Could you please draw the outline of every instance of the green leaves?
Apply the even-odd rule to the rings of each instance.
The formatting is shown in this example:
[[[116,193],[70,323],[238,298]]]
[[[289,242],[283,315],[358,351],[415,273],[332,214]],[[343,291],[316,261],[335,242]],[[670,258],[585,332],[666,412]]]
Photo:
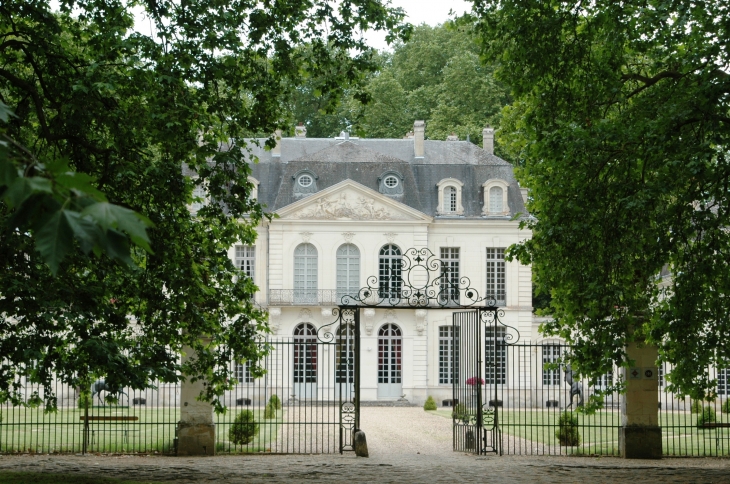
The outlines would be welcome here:
[[[0,106],[0,119],[8,119],[0,145],[0,236],[0,355],[0,400],[23,396],[13,382],[29,380],[43,385],[46,405],[53,407],[53,379],[85,387],[99,375],[110,384],[143,388],[155,381],[177,381],[183,374],[208,380],[205,397],[212,399],[231,385],[230,360],[255,362],[266,349],[255,337],[266,330],[266,316],[254,303],[255,284],[236,269],[226,255],[233,244],[255,244],[256,228],[264,216],[262,207],[250,196],[247,138],[288,128],[282,116],[285,102],[305,77],[317,78],[317,87],[337,100],[346,86],[374,68],[371,52],[355,31],[388,27],[398,37],[408,29],[401,22],[404,15],[379,1],[353,0],[333,8],[331,2],[287,0],[253,5],[247,0],[233,0],[223,5],[205,0],[183,6],[167,0],[154,1],[150,33],[134,31],[130,4],[103,0],[61,6],[62,13],[51,12],[47,2],[7,1],[0,13],[0,26],[13,35],[0,52],[0,90],[17,117]],[[191,177],[205,185],[212,202],[193,216],[188,207],[193,187]],[[196,349],[200,359],[182,365],[178,358],[183,345]],[[202,344],[199,335],[210,335],[210,344]]]
[[[555,320],[545,325],[546,332],[570,340],[583,373],[593,377],[609,370],[613,363],[626,364],[625,344],[635,340],[658,345],[662,360],[671,364],[672,391],[700,398],[715,391],[703,368],[728,364],[730,351],[724,341],[727,329],[726,315],[730,309],[730,274],[725,270],[730,244],[726,229],[730,223],[730,164],[724,156],[730,146],[730,77],[716,71],[730,62],[730,52],[717,46],[727,44],[730,34],[726,26],[716,22],[730,6],[727,0],[708,2],[549,2],[539,1],[503,2],[475,0],[474,26],[480,32],[487,59],[499,63],[498,77],[512,87],[518,100],[504,112],[499,140],[522,167],[517,173],[522,185],[530,188],[533,238],[511,251],[521,262],[531,262],[537,291],[552,295],[550,311]]]

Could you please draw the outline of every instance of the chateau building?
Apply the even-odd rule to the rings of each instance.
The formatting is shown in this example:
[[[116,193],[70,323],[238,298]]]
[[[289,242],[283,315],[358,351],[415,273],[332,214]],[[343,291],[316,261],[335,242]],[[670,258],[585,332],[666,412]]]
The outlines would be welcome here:
[[[256,302],[268,310],[273,340],[307,341],[316,338],[318,329],[335,321],[332,311],[346,295],[358,294],[359,289],[370,284],[381,293],[400,290],[392,275],[408,248],[428,248],[441,262],[442,282],[444,286],[464,280],[483,297],[493,298],[504,310],[503,322],[519,331],[521,340],[527,342],[537,335],[532,321],[531,267],[503,259],[506,247],[530,237],[530,232],[519,228],[520,219],[526,215],[524,190],[519,187],[510,164],[493,154],[494,132],[490,127],[483,130],[483,147],[451,137],[447,141],[425,140],[425,122],[416,120],[412,133],[403,139],[358,139],[345,133],[333,139],[307,138],[305,127],[297,126],[295,138],[281,138],[273,150],[253,149],[258,162],[251,164],[255,197],[277,217],[260,225],[256,245],[231,247],[230,256],[240,268],[251,276],[260,289]],[[361,318],[361,400],[368,401],[404,398],[421,403],[428,395],[445,399],[452,398],[452,368],[456,357],[452,343],[452,312],[447,308],[392,309],[388,307],[364,309]],[[327,384],[317,368],[318,355],[294,356],[290,392],[300,398],[317,398]],[[458,289],[440,296],[459,299]]]

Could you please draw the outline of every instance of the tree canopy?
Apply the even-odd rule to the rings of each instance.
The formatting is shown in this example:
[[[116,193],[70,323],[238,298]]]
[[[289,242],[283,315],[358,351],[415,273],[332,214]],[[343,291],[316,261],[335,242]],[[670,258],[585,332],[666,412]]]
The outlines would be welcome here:
[[[444,139],[454,131],[463,141],[468,135],[476,142],[480,142],[483,128],[488,124],[498,125],[501,108],[510,101],[506,87],[494,78],[493,69],[480,61],[479,46],[470,26],[449,22],[436,27],[422,25],[415,27],[407,42],[397,42],[392,52],[382,52],[374,59],[382,68],[371,74],[359,85],[350,89],[339,104],[330,104],[331,96],[312,81],[301,86],[292,100],[292,114],[295,120],[306,123],[309,137],[330,137],[347,128],[361,136],[372,138],[400,138],[413,129],[414,120],[425,120],[427,124],[426,136],[432,139]]]
[[[499,63],[498,76],[512,87],[516,102],[505,111],[499,139],[522,166],[517,178],[531,190],[532,238],[510,251],[522,262],[531,263],[538,291],[551,291],[554,322],[545,325],[546,333],[561,336],[574,345],[574,357],[582,373],[595,376],[610,370],[612,362],[626,364],[625,346],[630,340],[658,345],[661,360],[670,363],[669,389],[698,398],[714,395],[714,384],[704,370],[711,364],[727,368],[730,363],[730,267],[730,188],[730,74],[730,21],[728,1],[644,0],[579,2],[474,0],[474,18],[489,61]]]
[[[318,78],[321,89],[336,94],[377,66],[358,32],[367,29],[387,29],[392,39],[408,32],[402,13],[378,0],[308,1],[195,0],[183,2],[166,1],[60,0],[60,11],[53,11],[48,0],[11,0],[0,3],[0,100],[14,112],[5,125],[7,151],[0,178],[0,315],[0,399],[18,402],[24,381],[46,385],[34,401],[44,399],[50,409],[56,404],[50,383],[56,378],[73,385],[84,385],[103,375],[110,387],[146,387],[157,381],[177,381],[182,374],[207,380],[206,397],[211,399],[230,384],[229,362],[250,360],[254,374],[262,373],[254,363],[266,348],[255,337],[266,330],[266,314],[254,304],[255,284],[233,266],[227,252],[235,243],[252,244],[264,210],[249,194],[246,136],[256,133],[272,133],[286,125],[286,100],[303,78]],[[194,214],[189,210],[195,186],[206,190],[208,203]],[[26,190],[23,200],[8,195],[16,180],[40,182]],[[37,244],[41,239],[65,246],[52,258]],[[194,349],[198,357],[182,366],[179,356],[184,345]],[[57,218],[50,239],[42,231],[53,217]]]

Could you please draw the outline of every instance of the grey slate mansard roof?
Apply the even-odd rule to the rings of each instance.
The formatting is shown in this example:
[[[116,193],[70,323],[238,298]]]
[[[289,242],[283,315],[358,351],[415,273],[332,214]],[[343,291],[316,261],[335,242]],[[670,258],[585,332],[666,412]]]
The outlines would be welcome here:
[[[509,184],[508,199],[510,214],[527,213],[512,167],[508,162],[466,141],[446,141],[424,140],[424,158],[414,157],[414,139],[370,139],[284,138],[280,140],[281,156],[275,157],[263,148],[265,139],[258,140],[261,148],[250,144],[251,153],[259,159],[259,163],[251,163],[252,176],[259,181],[258,197],[268,211],[276,211],[303,198],[294,194],[294,175],[303,170],[309,170],[316,175],[317,190],[320,191],[348,179],[379,192],[378,178],[391,169],[403,176],[404,194],[390,197],[430,216],[435,216],[438,202],[437,183],[446,178],[454,178],[462,182],[462,202],[465,218],[482,218],[483,194],[482,183],[492,179],[501,179]]]

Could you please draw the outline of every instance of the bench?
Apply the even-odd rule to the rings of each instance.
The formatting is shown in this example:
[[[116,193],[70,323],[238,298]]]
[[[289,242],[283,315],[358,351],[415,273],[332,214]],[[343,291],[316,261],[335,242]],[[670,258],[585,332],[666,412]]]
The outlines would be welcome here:
[[[140,420],[138,416],[88,416],[88,422],[109,422],[113,423],[120,422],[131,422]],[[88,443],[92,446],[95,442],[95,432],[123,432],[123,436],[124,442],[128,443],[129,432],[138,432],[138,430],[129,430],[128,428],[121,429],[90,429],[91,433],[91,438]],[[87,418],[84,416],[80,416],[80,421],[87,423]],[[85,424],[84,429],[88,428]]]
[[[707,422],[697,427],[703,430],[710,430],[715,429],[715,436],[716,444],[719,448],[720,442],[720,429],[726,428],[730,428],[730,422]]]

